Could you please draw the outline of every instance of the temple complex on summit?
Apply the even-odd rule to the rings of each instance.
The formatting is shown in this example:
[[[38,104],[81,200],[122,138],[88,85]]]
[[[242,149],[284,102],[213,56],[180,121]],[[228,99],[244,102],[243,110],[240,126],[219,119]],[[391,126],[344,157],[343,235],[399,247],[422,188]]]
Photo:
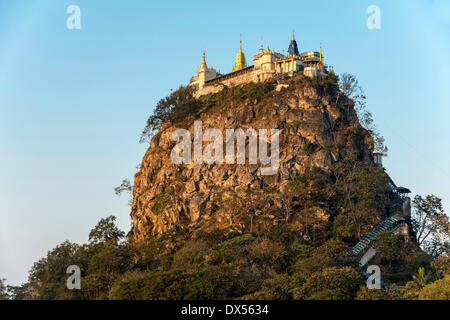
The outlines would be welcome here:
[[[189,86],[195,87],[197,91],[196,94],[199,95],[218,92],[222,88],[219,84],[230,86],[243,84],[251,82],[261,82],[272,78],[278,74],[284,74],[291,76],[302,71],[304,75],[310,78],[328,74],[328,67],[323,63],[322,46],[319,52],[312,51],[300,53],[295,38],[294,34],[288,48],[286,56],[282,54],[270,49],[268,45],[265,51],[262,43],[258,53],[253,56],[253,65],[247,66],[245,55],[242,48],[242,41],[240,41],[240,46],[237,54],[235,63],[232,68],[232,72],[227,74],[221,74],[213,68],[207,66],[205,54],[204,52],[201,65],[197,71],[197,75],[191,78]]]

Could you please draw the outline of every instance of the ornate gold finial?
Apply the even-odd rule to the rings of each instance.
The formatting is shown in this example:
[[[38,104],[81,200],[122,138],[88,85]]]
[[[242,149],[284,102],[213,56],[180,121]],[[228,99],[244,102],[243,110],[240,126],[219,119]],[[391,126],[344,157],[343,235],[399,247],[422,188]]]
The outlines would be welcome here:
[[[205,55],[205,51],[203,51],[203,54],[202,63],[199,69],[206,69],[207,67]]]
[[[323,64],[322,48],[322,44],[320,44],[320,63]]]
[[[232,69],[232,72],[234,72],[242,69],[246,67],[246,63],[245,56],[242,50],[242,40],[240,40],[240,48],[237,54],[235,64]]]
[[[295,41],[295,30],[293,30],[293,36],[292,40]]]
[[[263,43],[261,39],[260,53],[263,53],[264,52],[263,47]]]

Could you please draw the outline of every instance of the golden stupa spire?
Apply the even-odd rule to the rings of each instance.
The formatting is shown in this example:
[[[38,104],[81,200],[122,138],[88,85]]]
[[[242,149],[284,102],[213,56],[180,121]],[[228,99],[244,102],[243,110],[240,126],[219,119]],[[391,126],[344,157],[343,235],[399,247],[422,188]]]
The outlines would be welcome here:
[[[295,41],[295,30],[293,30],[293,35],[292,40]]]
[[[240,40],[240,48],[237,54],[236,59],[235,65],[233,66],[232,71],[233,72],[240,70],[246,67],[246,63],[245,56],[242,50],[242,40]]]
[[[206,69],[207,67],[205,55],[205,52],[203,52],[202,64],[201,65],[199,69]]]
[[[320,44],[320,63],[323,64],[322,48],[322,44]]]

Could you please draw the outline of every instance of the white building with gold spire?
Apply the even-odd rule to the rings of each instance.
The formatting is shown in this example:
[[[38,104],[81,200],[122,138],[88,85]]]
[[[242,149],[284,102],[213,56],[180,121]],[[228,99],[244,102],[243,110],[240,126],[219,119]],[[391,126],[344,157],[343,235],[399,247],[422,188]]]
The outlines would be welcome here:
[[[323,62],[322,47],[320,45],[320,52],[309,52],[299,53],[297,44],[294,34],[289,46],[287,56],[270,49],[268,45],[264,51],[262,42],[259,52],[253,58],[253,66],[247,66],[246,62],[245,55],[242,49],[242,40],[241,40],[235,63],[232,68],[232,72],[227,74],[222,75],[213,68],[208,68],[204,52],[201,65],[197,72],[197,76],[192,77],[189,86],[196,87],[198,96],[219,91],[225,86],[230,86],[243,84],[251,82],[258,82],[265,81],[272,78],[278,74],[284,74],[291,76],[301,72],[308,77],[315,77],[329,73]]]
[[[197,72],[197,76],[192,77],[190,81],[190,85],[193,85],[198,86],[198,90],[202,90],[206,82],[213,79],[217,78],[220,74],[213,68],[208,68],[206,61],[205,52],[203,52],[203,56],[201,65],[198,69]]]

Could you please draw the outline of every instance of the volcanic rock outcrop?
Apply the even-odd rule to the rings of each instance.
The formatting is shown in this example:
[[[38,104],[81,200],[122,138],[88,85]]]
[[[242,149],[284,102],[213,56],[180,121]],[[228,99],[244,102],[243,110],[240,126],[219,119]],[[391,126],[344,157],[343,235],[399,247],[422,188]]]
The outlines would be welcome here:
[[[299,75],[289,79],[274,79],[272,83],[256,84],[241,87],[225,88],[223,92],[201,98],[208,107],[202,112],[179,123],[166,122],[153,137],[141,164],[139,172],[135,175],[131,216],[133,221],[132,240],[138,241],[150,236],[159,236],[170,230],[186,230],[191,231],[220,229],[232,232],[242,232],[262,224],[270,226],[283,220],[283,191],[290,179],[300,175],[308,168],[318,167],[326,173],[333,164],[341,159],[339,146],[356,153],[361,160],[373,162],[370,135],[360,125],[351,99],[346,98],[336,87],[319,86]],[[193,137],[194,121],[202,121],[203,131],[212,128],[219,129],[225,138],[225,129],[279,129],[279,168],[275,175],[261,175],[261,164],[248,164],[248,154],[245,164],[175,164],[171,158],[171,152],[177,142],[171,140],[172,131],[178,128],[188,129]],[[315,210],[316,218],[324,223],[329,219],[329,213],[318,206]],[[293,229],[302,227],[292,222]],[[210,142],[204,141],[203,148]]]

